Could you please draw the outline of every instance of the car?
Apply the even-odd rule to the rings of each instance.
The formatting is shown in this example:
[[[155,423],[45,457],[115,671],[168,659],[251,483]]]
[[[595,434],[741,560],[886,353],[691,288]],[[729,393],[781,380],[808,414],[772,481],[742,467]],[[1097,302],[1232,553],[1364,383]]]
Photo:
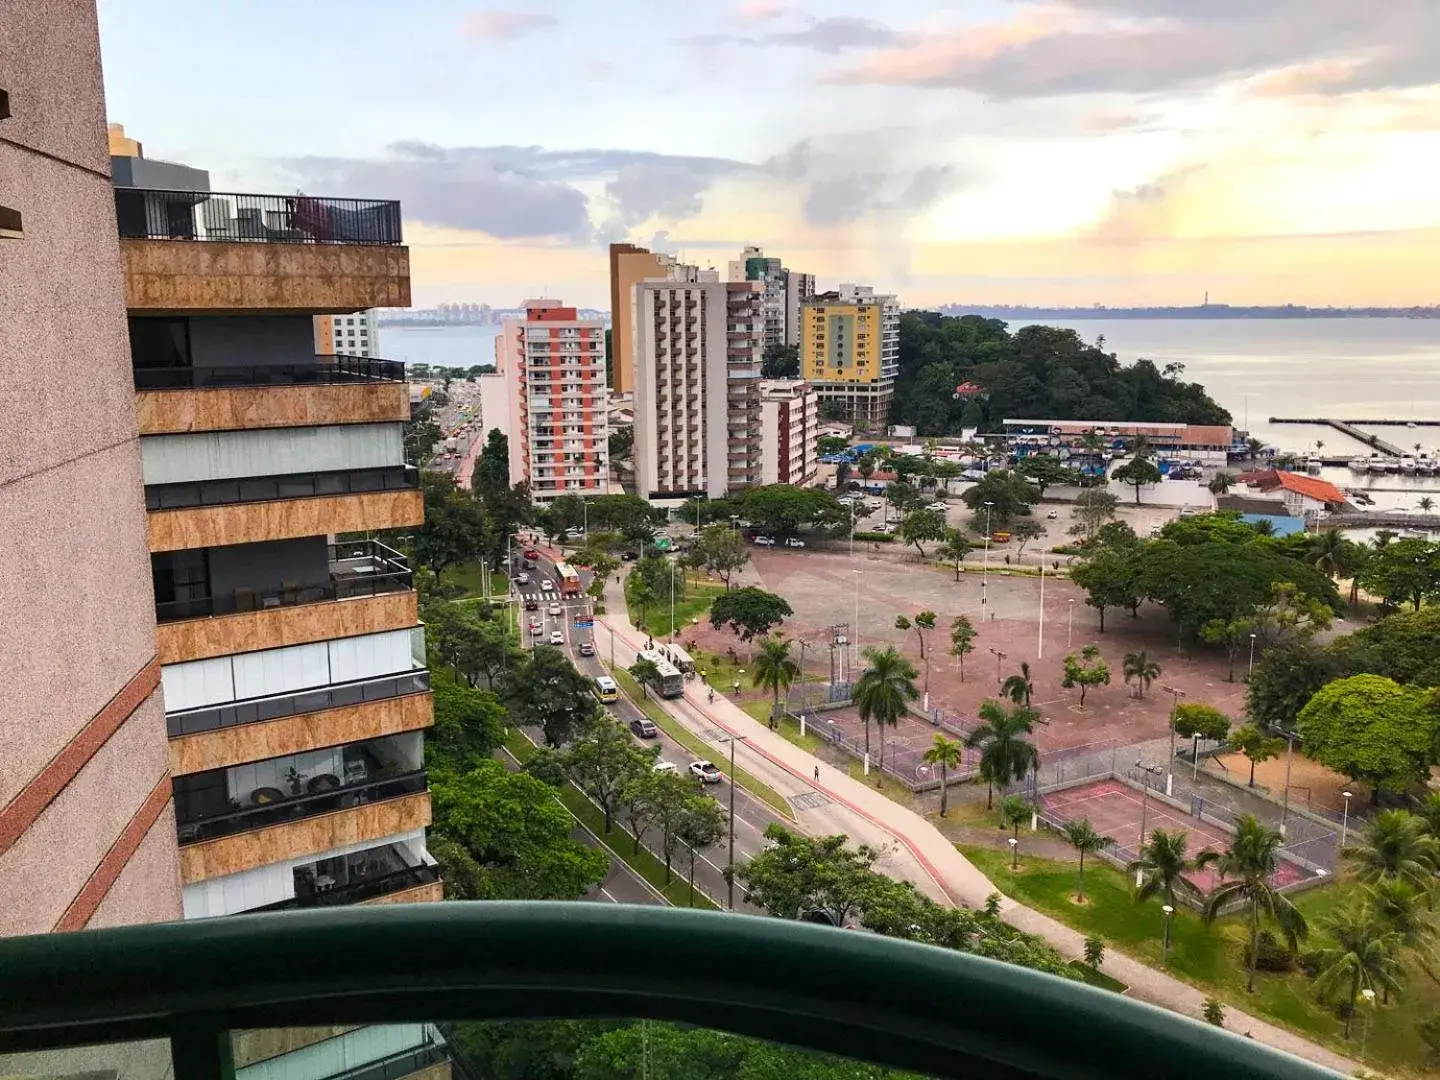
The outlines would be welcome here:
[[[867,531],[880,534],[887,534],[892,532],[893,528],[890,524],[882,522],[869,528]]]
[[[621,559],[624,561],[635,561],[638,557],[638,552],[633,549],[627,549],[621,552]]]
[[[548,641],[551,646],[563,646],[565,642],[563,631],[555,630],[550,633]]]
[[[549,616],[556,617],[563,615],[563,609],[559,603],[553,603],[548,606],[547,613]]]
[[[581,656],[587,657],[591,657],[595,655],[595,648],[593,643],[589,641],[584,641],[578,647],[578,651]]]
[[[650,720],[644,717],[633,719],[629,724],[630,729],[638,738],[647,739],[658,737],[658,727]]]
[[[1187,506],[1180,509],[1179,515],[1181,518],[1196,516],[1197,512],[1195,508]]]
[[[1149,531],[1149,536],[1152,538],[1158,538],[1161,534],[1161,527],[1158,525],[1152,525]]]
[[[523,551],[523,558],[528,561],[535,561],[539,559],[539,553],[537,549],[530,548]]]
[[[791,548],[805,548],[806,544],[803,539],[796,537],[790,537],[785,540],[784,546]]]
[[[660,774],[673,774],[678,773],[678,766],[671,762],[660,761],[653,766],[653,771]]]
[[[772,547],[776,546],[776,542],[775,538],[767,535],[757,535],[753,537],[753,543],[760,546]]]
[[[937,501],[926,506],[925,509],[932,512],[944,513],[948,508],[946,503]]]
[[[555,587],[552,581],[548,579],[542,579],[540,583],[540,588],[543,593],[548,593],[554,591]]]
[[[1058,518],[1058,512],[1053,509],[1047,512],[1046,517],[1049,520],[1054,520]]]
[[[539,607],[539,600],[533,595],[526,595],[524,602],[524,608],[528,611],[536,611]]]
[[[696,760],[689,765],[688,770],[691,775],[705,784],[712,784],[719,783],[723,778],[722,774],[714,764],[707,760]]]
[[[538,620],[534,620],[529,625],[530,633],[535,636],[541,635],[544,631],[543,624]]]
[[[565,530],[565,536],[568,538],[577,538],[581,537],[585,534],[582,529],[578,527],[572,527]]]
[[[524,586],[529,585],[531,580],[530,576],[527,572],[522,572],[517,575],[516,580],[517,585]]]

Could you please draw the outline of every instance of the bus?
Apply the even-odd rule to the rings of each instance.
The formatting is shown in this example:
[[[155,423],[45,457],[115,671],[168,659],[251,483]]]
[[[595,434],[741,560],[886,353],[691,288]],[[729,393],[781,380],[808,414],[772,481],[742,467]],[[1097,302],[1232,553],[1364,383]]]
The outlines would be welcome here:
[[[682,696],[684,680],[681,672],[658,650],[641,650],[637,656],[637,660],[647,660],[654,664],[659,674],[654,686],[661,696],[667,698],[676,698]]]
[[[601,702],[605,704],[618,702],[618,685],[611,677],[602,675],[594,678],[594,687],[596,695]]]
[[[688,674],[697,671],[696,667],[692,659],[686,651],[678,645],[673,644],[669,645],[659,645],[658,651],[684,674]]]
[[[579,598],[582,592],[579,573],[565,562],[556,562],[555,567],[555,575],[558,582],[560,595],[564,598]]]

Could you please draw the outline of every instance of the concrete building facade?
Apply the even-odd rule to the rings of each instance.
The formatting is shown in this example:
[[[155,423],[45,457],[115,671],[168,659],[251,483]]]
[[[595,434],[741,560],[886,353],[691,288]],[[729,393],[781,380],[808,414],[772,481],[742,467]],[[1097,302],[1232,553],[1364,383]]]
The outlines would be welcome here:
[[[760,282],[762,289],[763,347],[799,345],[801,327],[800,313],[803,304],[815,294],[815,276],[786,269],[779,258],[766,257],[761,248],[752,246],[744,248],[739,259],[729,261],[727,279],[731,282]]]
[[[803,380],[764,380],[759,384],[762,472],[760,482],[764,484],[784,483],[803,486],[814,483],[818,472],[819,402],[817,391]]]
[[[648,278],[665,278],[676,261],[673,257],[627,243],[612,243],[609,247],[609,271],[612,327],[610,388],[617,394],[633,393],[636,368],[636,338],[633,317],[633,290],[636,284]]]
[[[509,443],[511,482],[528,482],[534,503],[546,504],[563,493],[587,497],[608,492],[608,431],[603,320],[580,320],[576,309],[551,298],[525,301],[526,319],[506,319],[496,343],[497,374],[504,381]],[[487,429],[504,426],[485,420],[486,402],[494,396],[482,388],[482,422]]]
[[[821,402],[839,402],[852,422],[871,426],[884,425],[889,411],[899,366],[899,303],[893,295],[877,295],[870,286],[843,284],[835,291],[815,295],[802,305],[804,323],[800,344],[801,375],[816,388]]]
[[[0,318],[0,382],[14,392],[0,396],[0,533],[9,570],[0,574],[0,658],[8,679],[0,723],[0,933],[9,936],[179,918],[181,908],[179,865],[141,481],[141,456],[134,412],[120,253],[111,185],[96,15],[93,4],[0,0]],[[77,377],[36,382],[36,373],[78,371]]]
[[[316,355],[335,355],[365,357],[380,357],[378,317],[374,308],[359,312],[318,316],[314,317]]]

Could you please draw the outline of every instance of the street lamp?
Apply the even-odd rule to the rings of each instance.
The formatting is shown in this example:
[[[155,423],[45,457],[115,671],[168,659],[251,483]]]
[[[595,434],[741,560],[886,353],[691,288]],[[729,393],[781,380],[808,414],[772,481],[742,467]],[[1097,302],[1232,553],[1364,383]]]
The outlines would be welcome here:
[[[860,578],[860,569],[852,568],[854,588],[854,619],[852,625],[851,641],[854,651],[851,666],[852,680],[854,676],[854,672],[858,669],[860,656],[859,635],[859,618],[858,589]]]
[[[727,909],[734,912],[735,818],[735,744],[746,737],[733,735],[723,740],[729,743],[729,821],[728,860],[726,872],[727,886]]]
[[[1192,758],[1193,762],[1192,779],[1192,784],[1198,780],[1198,773],[1199,755],[1198,746],[1200,739],[1200,734],[1198,730],[1193,734],[1192,745]]]
[[[672,559],[670,566],[670,640],[673,645],[675,636],[675,578],[676,562]]]
[[[1075,599],[1070,597],[1069,602],[1067,625],[1067,651],[1072,647],[1073,637],[1073,618]]]
[[[1341,793],[1344,799],[1344,810],[1342,818],[1342,833],[1340,845],[1342,852],[1345,846],[1348,833],[1348,814],[1350,801],[1353,796],[1351,791],[1346,790]]]
[[[982,619],[987,609],[988,593],[988,555],[991,531],[991,510],[993,506],[993,501],[987,501],[983,504],[986,510],[986,524],[984,540],[984,551],[982,561]]]
[[[1162,691],[1172,694],[1172,709],[1170,721],[1170,754],[1166,769],[1166,796],[1173,796],[1173,774],[1175,750],[1175,725],[1178,718],[1178,703],[1180,698],[1187,695],[1184,691],[1168,686],[1162,686]]]
[[[739,519],[739,515],[730,515],[730,520],[732,527],[732,533],[737,532],[737,524]]]
[[[1251,680],[1253,676],[1254,656],[1255,646],[1257,635],[1254,631],[1249,634],[1249,661],[1247,673],[1247,682]]]
[[[1012,852],[1012,871],[1018,869],[1018,838],[1012,836],[1007,840]]]
[[[990,647],[989,651],[996,657],[997,663],[997,687],[1003,685],[1002,668],[1002,664],[1008,654]]]
[[[1168,954],[1171,932],[1171,922],[1175,909],[1171,904],[1163,904],[1162,909],[1164,917],[1164,930],[1162,948],[1162,965],[1168,966]]]
[[[1291,771],[1293,764],[1293,749],[1294,735],[1293,731],[1285,731],[1285,735],[1287,743],[1287,753],[1285,779],[1282,801],[1282,814],[1278,829],[1283,838],[1286,834],[1288,817],[1288,807],[1290,787]]]

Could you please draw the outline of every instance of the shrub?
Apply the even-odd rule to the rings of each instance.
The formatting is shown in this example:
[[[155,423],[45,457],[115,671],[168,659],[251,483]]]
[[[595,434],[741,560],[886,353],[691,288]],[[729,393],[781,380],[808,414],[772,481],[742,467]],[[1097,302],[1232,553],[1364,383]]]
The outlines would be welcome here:
[[[893,542],[895,538],[892,534],[884,533],[862,532],[858,532],[853,535],[856,541],[883,543]]]
[[[1281,944],[1271,930],[1261,930],[1259,937],[1259,945],[1257,966],[1259,970],[1271,972],[1287,972],[1295,966],[1295,958],[1288,948]]]
[[[1223,1027],[1224,1021],[1224,1008],[1221,1002],[1214,998],[1205,998],[1202,1014],[1204,1020],[1211,1025]]]
[[[1072,556],[1070,555],[1079,555],[1083,553],[1082,549],[1076,545],[1070,544],[1055,545],[1049,550],[1052,554]]]

